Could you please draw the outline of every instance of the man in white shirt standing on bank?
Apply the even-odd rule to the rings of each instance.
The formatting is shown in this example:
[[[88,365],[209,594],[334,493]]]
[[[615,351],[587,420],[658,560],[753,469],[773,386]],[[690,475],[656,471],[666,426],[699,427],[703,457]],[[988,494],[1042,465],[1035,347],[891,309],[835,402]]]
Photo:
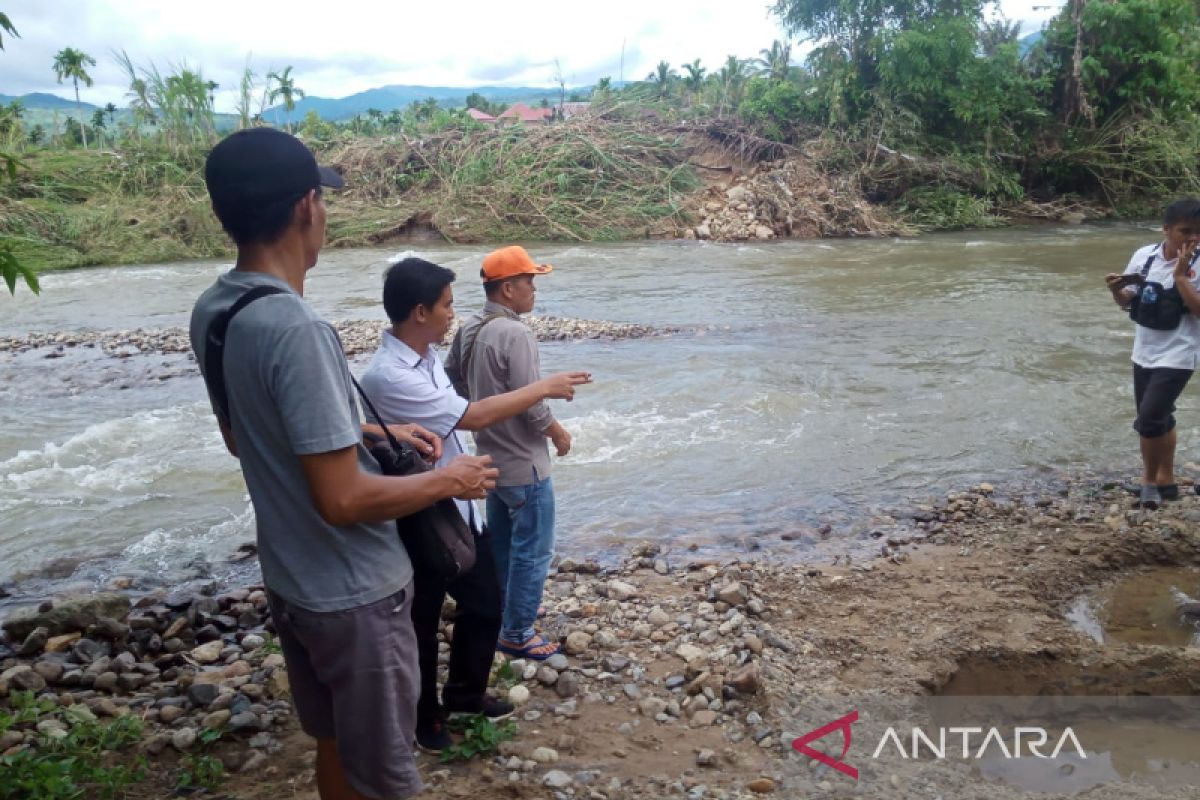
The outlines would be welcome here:
[[[1154,510],[1165,500],[1178,500],[1180,491],[1173,475],[1176,440],[1175,402],[1182,393],[1200,360],[1200,280],[1190,262],[1200,239],[1200,200],[1188,198],[1175,201],[1166,208],[1163,222],[1164,242],[1141,248],[1134,253],[1123,274],[1108,274],[1105,281],[1116,303],[1125,310],[1142,291],[1141,302],[1162,302],[1162,297],[1148,297],[1139,286],[1154,284],[1155,295],[1175,288],[1182,299],[1184,312],[1175,327],[1163,330],[1137,324],[1132,358],[1137,415],[1133,425],[1140,437],[1143,470],[1138,505]]]
[[[457,394],[433,346],[443,343],[454,320],[453,271],[421,259],[408,257],[387,269],[382,300],[391,324],[361,381],[365,392],[388,423],[415,422],[444,439],[442,462],[467,452],[458,430],[476,431],[522,413],[546,399],[573,399],[575,386],[590,381],[588,373],[570,372],[553,375],[514,391],[471,402]],[[438,752],[453,744],[443,722],[448,713],[482,713],[495,720],[513,712],[510,704],[485,695],[500,628],[502,599],[491,544],[478,508],[472,502],[458,501],[459,510],[476,535],[476,564],[466,573],[450,583],[418,569],[414,575],[413,621],[418,643],[421,690],[417,711],[416,742],[425,751]],[[438,621],[447,592],[457,601],[448,677],[439,705],[437,694]]]

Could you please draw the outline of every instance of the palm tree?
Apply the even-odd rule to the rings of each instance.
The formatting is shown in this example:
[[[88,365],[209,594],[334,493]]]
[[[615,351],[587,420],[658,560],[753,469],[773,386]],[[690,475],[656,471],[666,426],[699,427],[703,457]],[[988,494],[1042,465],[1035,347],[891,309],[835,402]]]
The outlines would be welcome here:
[[[88,88],[93,85],[93,80],[86,70],[87,66],[95,66],[97,62],[92,57],[80,50],[68,47],[56,53],[53,68],[59,84],[63,83],[64,78],[70,78],[74,86],[77,108],[82,135],[83,147],[87,148],[86,129],[83,123],[83,117],[79,92],[79,82],[82,80]]]
[[[215,110],[215,102],[214,93],[217,88],[219,88],[219,84],[214,81],[210,80],[205,83],[205,87],[207,90],[209,106],[210,108]]]
[[[733,55],[728,55],[725,63],[715,75],[720,99],[718,115],[723,115],[726,107],[735,107],[739,104],[746,73],[746,62]]]
[[[290,133],[292,129],[291,116],[296,104],[296,99],[302,99],[306,96],[304,91],[296,86],[291,75],[292,66],[288,65],[281,73],[272,71],[267,75],[268,85],[273,81],[276,86],[269,91],[269,102],[274,103],[278,98],[282,97],[287,116],[287,128]]]
[[[786,80],[789,75],[791,55],[790,45],[775,39],[769,49],[764,49],[760,51],[761,58],[755,60],[760,68],[760,74],[766,74],[771,80]]]
[[[92,127],[96,133],[97,145],[99,150],[103,145],[104,129],[106,128],[105,117],[105,112],[101,109],[95,109],[92,116]]]
[[[0,29],[15,38],[21,38],[8,16],[2,12],[0,12]],[[0,37],[0,50],[3,50],[3,37]]]
[[[1017,41],[1020,30],[1020,22],[1009,22],[1003,15],[998,18],[984,23],[981,27],[979,33],[979,44],[984,55],[990,57],[995,55],[1001,46]]]
[[[701,65],[700,59],[696,58],[692,63],[681,65],[687,74],[683,78],[684,85],[690,94],[693,100],[703,85],[706,70]]]
[[[660,61],[655,70],[648,75],[646,80],[657,87],[657,92],[660,99],[664,99],[668,96],[670,88],[677,76],[667,61]]]

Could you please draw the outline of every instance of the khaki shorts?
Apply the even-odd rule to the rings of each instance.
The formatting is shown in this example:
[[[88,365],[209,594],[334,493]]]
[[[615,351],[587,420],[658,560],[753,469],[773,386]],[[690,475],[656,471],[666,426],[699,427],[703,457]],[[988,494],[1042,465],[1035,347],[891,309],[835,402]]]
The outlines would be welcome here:
[[[374,800],[402,800],[423,790],[413,753],[416,708],[420,687],[416,640],[411,618],[412,582],[405,589],[384,599],[361,607],[335,612],[314,612],[297,607],[270,592],[272,616],[288,671],[292,695],[302,729],[314,738],[335,740],[346,777],[354,790]]]

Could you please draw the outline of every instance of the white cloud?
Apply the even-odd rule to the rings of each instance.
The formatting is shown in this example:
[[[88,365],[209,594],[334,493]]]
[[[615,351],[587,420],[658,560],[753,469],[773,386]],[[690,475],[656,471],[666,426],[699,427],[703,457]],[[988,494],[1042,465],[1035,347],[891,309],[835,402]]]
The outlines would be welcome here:
[[[712,70],[730,53],[749,58],[784,35],[765,0],[737,3],[726,0],[613,0],[597,5],[528,0],[515,5],[471,0],[438,3],[292,0],[288,2],[241,0],[209,0],[205,3],[177,3],[158,0],[58,0],[6,0],[5,9],[22,36],[8,40],[0,57],[0,93],[12,94],[48,90],[69,97],[70,87],[57,85],[51,68],[54,53],[66,45],[82,49],[100,62],[90,71],[97,84],[83,93],[88,102],[124,104],[126,81],[111,53],[124,48],[137,63],[153,60],[161,67],[185,61],[219,83],[218,108],[228,109],[248,53],[260,72],[293,64],[297,84],[310,94],[336,98],[385,84],[462,86],[485,85],[552,85],[557,60],[568,85],[586,85],[605,75],[619,78],[623,43],[625,79],[641,79],[662,59],[677,67],[698,57]],[[1003,0],[1002,7],[1009,19],[1026,20],[1025,31],[1035,28],[1053,13],[1028,0]]]

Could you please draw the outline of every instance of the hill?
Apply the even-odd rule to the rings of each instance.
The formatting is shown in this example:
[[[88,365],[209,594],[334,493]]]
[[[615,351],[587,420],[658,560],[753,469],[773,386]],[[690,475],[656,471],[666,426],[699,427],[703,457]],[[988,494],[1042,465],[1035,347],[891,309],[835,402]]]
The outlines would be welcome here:
[[[0,104],[5,105],[13,101],[19,101],[26,109],[65,110],[75,111],[76,107],[74,100],[47,93],[32,93],[19,96],[12,96],[0,93]],[[89,114],[98,107],[83,101],[80,106]]]
[[[341,98],[309,96],[297,102],[291,117],[300,119],[311,110],[316,111],[321,118],[333,121],[349,119],[372,108],[385,112],[406,107],[415,101],[423,101],[433,96],[442,107],[461,107],[469,94],[479,93],[490,101],[510,104],[518,101],[537,106],[543,98],[553,102],[558,100],[558,89],[550,87],[449,87],[406,85],[392,85],[371,89]],[[265,115],[269,120],[277,109],[282,120],[284,114],[282,107],[270,108]],[[568,92],[582,91],[577,88],[569,88]]]

